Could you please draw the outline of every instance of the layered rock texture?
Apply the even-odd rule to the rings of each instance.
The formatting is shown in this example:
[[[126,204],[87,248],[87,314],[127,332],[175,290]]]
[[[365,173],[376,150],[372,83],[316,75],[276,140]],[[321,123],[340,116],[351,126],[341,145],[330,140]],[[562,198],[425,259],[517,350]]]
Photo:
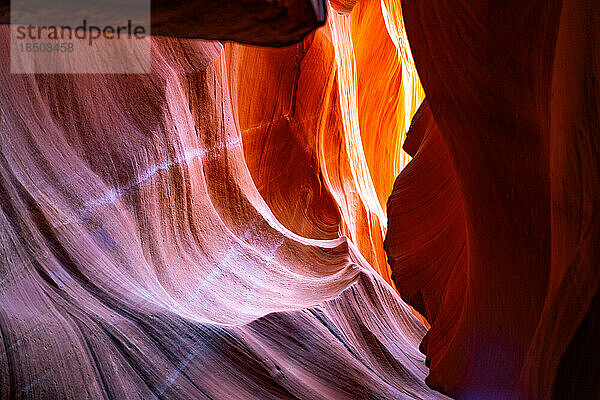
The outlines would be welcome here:
[[[405,0],[402,4],[408,38],[427,99],[410,129],[405,147],[416,156],[398,178],[388,204],[389,230],[386,242],[393,278],[402,296],[427,318],[432,326],[422,344],[431,368],[427,384],[458,398],[473,399],[525,398],[530,399],[600,398],[598,347],[600,328],[599,298],[600,190],[600,102],[600,5],[593,1],[474,2],[419,1]]]
[[[591,0],[481,2],[433,0],[287,1],[251,2],[154,2],[151,74],[11,74],[8,25],[0,26],[0,260],[0,399],[411,399],[591,399],[599,397],[600,275],[600,135],[600,6]]]
[[[403,79],[403,46],[396,38],[403,35],[399,21],[384,15],[380,3],[358,6],[356,16],[332,12],[326,25],[290,47],[276,49],[200,40],[153,36],[151,75],[52,74],[10,74],[6,56],[1,71],[0,266],[0,397],[42,399],[286,399],[429,399],[446,397],[425,386],[427,369],[418,347],[426,329],[391,285],[382,243],[386,228],[385,201],[404,160],[400,148],[409,114],[415,111],[420,99],[405,104],[405,90],[422,93],[418,82]],[[0,36],[3,54],[8,54],[9,28],[3,25]],[[381,154],[374,150],[377,142],[391,142]],[[373,82],[372,71],[379,71],[385,82]],[[371,49],[370,42],[379,39],[381,48]],[[383,58],[375,66],[373,51]],[[218,37],[241,39],[226,32]],[[253,41],[253,30],[242,39]],[[257,45],[271,41],[258,37]]]

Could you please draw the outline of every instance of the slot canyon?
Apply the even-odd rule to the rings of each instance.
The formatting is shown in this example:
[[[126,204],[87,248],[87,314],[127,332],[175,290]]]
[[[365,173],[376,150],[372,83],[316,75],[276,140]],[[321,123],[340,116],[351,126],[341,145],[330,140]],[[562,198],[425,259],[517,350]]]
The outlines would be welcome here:
[[[66,73],[89,64],[77,51],[57,63],[63,73],[16,73],[9,4],[2,0],[0,10],[0,125],[0,400],[191,399],[360,399],[577,400],[600,399],[600,2],[593,0],[470,1],[466,0],[157,0],[152,2],[149,73]],[[100,53],[115,44],[108,39],[94,44]],[[140,53],[135,40],[127,40],[125,52]]]

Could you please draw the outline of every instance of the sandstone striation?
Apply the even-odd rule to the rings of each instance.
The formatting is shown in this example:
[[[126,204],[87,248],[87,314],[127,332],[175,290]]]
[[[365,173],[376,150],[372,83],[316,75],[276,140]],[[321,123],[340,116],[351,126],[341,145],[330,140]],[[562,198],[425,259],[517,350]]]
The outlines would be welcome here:
[[[359,90],[355,67],[363,65],[352,51],[351,15],[336,15],[326,26],[292,47],[272,49],[202,40],[152,37],[152,73],[143,75],[93,74],[10,74],[6,56],[1,73],[0,222],[0,397],[40,399],[250,399],[337,399],[446,398],[425,385],[427,369],[418,347],[426,329],[390,284],[382,244],[386,225],[385,214],[369,170],[372,166],[361,143],[357,105],[375,103]],[[8,54],[9,28],[3,25],[0,34],[3,53]],[[398,48],[387,41],[388,58],[398,61]],[[380,14],[376,31],[383,36],[384,22]],[[391,103],[390,120],[398,106]],[[392,132],[394,140],[404,133]]]

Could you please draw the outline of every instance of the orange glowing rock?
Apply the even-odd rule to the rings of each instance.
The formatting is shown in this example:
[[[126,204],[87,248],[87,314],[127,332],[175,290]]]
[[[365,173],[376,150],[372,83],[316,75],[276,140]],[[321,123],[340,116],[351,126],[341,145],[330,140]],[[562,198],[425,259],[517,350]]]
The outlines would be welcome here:
[[[389,15],[387,25],[381,3],[370,2],[365,5],[359,3],[349,15],[331,11],[328,24],[296,45],[281,49],[263,48],[233,44],[226,45],[226,54],[234,72],[229,80],[234,112],[238,117],[248,167],[261,194],[277,218],[289,229],[301,235],[316,238],[331,238],[345,234],[356,244],[369,263],[390,283],[389,272],[382,244],[386,229],[385,205],[392,188],[393,179],[410,159],[401,149],[410,118],[422,99],[423,93],[413,65],[406,62],[406,47],[399,38],[405,36],[401,27],[394,25],[397,16]],[[404,79],[403,71],[410,71],[414,78]]]

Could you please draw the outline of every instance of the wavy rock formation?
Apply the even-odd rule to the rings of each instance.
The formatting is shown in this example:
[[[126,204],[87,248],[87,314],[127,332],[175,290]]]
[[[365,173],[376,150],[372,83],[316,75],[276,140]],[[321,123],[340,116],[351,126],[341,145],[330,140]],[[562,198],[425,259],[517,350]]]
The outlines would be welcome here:
[[[351,239],[374,268],[390,283],[389,271],[382,245],[387,223],[385,205],[392,188],[393,179],[408,162],[408,157],[401,149],[406,129],[424,95],[414,68],[401,22],[401,13],[388,14],[384,5],[376,2],[357,3],[351,14],[341,14],[331,9],[329,23],[299,44],[282,49],[274,49],[227,44],[228,63],[234,71],[229,80],[234,112],[242,135],[247,164],[261,194],[277,218],[289,229],[303,236],[323,239],[337,237],[339,231]],[[274,88],[264,83],[271,80],[275,82]]]
[[[404,80],[400,23],[375,3],[357,8],[359,17],[332,11],[327,26],[289,48],[271,49],[190,39],[152,37],[152,73],[144,75],[59,74],[10,74],[7,57],[2,57],[1,85],[0,198],[0,398],[44,399],[204,399],[425,399],[446,398],[425,385],[426,367],[418,347],[426,329],[390,284],[382,243],[386,227],[384,174],[391,178],[400,171],[403,161],[377,158],[372,140],[399,142],[405,112],[415,112],[419,100],[406,105],[402,84],[422,94],[418,80]],[[376,37],[384,38],[386,63],[379,68],[393,77],[393,87],[378,86],[375,98],[369,93],[371,60],[366,43]],[[9,28],[3,25],[0,34],[3,54],[8,54]],[[365,109],[373,106],[383,115],[376,122]],[[389,92],[395,95],[383,106],[378,100]],[[359,123],[379,132],[360,131]],[[397,159],[398,148],[385,151]]]
[[[600,332],[599,292],[600,280],[600,222],[597,211],[600,205],[599,117],[600,69],[600,7],[597,2],[581,0],[517,2],[460,2],[404,0],[402,5],[411,49],[428,100],[409,132],[407,147],[416,156],[398,178],[388,207],[389,232],[386,244],[396,286],[405,298],[433,324],[423,343],[431,368],[427,384],[460,399],[495,399],[518,398],[537,399],[598,398],[600,392],[597,336]]]
[[[305,0],[224,2],[158,1],[152,3],[151,74],[14,74],[10,72],[8,25],[0,25],[0,202],[0,399],[445,399],[599,399],[600,264],[600,3],[590,0],[481,2],[394,0]],[[0,1],[0,23],[7,23],[8,4]],[[75,53],[68,63],[84,63]]]

